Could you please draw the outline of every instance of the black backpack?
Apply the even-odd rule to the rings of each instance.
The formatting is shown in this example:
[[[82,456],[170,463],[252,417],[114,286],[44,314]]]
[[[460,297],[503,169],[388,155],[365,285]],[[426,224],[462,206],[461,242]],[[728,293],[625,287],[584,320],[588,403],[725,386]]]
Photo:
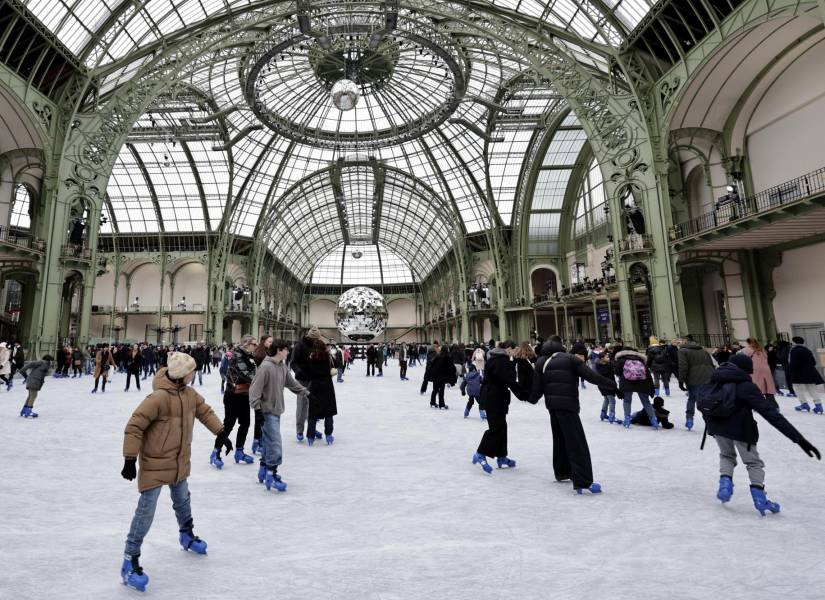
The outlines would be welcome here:
[[[722,419],[727,418],[734,414],[737,410],[736,395],[736,383],[732,382],[724,383],[715,382],[701,385],[698,391],[697,407],[705,419]]]

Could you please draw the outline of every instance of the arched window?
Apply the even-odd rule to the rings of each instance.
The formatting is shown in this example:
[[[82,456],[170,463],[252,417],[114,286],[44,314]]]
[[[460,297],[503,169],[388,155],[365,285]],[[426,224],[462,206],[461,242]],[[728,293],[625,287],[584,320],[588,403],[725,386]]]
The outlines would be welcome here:
[[[27,229],[31,228],[30,213],[31,200],[29,191],[26,186],[21,184],[15,187],[14,197],[10,222],[10,226],[23,229]]]
[[[604,235],[598,235],[599,239],[607,236],[607,230],[604,226],[607,221],[607,214],[605,210],[605,197],[603,179],[599,165],[594,158],[591,163],[579,189],[573,237],[577,238],[591,232],[604,230]]]

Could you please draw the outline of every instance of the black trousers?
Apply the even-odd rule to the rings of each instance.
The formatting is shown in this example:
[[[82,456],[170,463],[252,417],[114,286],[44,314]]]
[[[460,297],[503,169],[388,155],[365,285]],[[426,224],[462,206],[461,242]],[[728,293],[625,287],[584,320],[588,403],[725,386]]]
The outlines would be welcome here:
[[[139,373],[134,373],[130,371],[127,371],[127,377],[125,389],[128,390],[130,386],[130,381],[132,377],[134,377],[136,386],[139,391],[140,389],[140,377]]]
[[[327,437],[333,433],[334,419],[332,416],[327,416],[329,417],[324,418],[324,432]],[[308,419],[307,428],[307,438],[310,439],[315,437],[316,429],[316,421],[313,419]]]
[[[433,382],[433,389],[431,393],[430,403],[431,407],[436,405],[436,397],[438,397],[438,406],[443,407],[445,406],[444,396],[445,392],[445,383],[439,383]]]
[[[474,405],[474,402],[478,401],[479,406],[479,410],[483,410],[483,408],[480,401],[477,397],[470,395],[468,401],[466,405],[466,410],[468,411],[472,409]]]
[[[593,483],[592,464],[586,438],[578,412],[554,410],[550,409],[550,414],[553,444],[553,467],[556,480],[572,479],[574,488],[587,488]]]
[[[483,435],[480,443],[476,452],[485,456],[494,458],[501,457],[506,457],[508,454],[506,413],[487,413],[487,419],[488,429]]]
[[[405,378],[407,373],[407,361],[399,361],[400,373],[400,377]]]
[[[368,362],[367,365],[367,376],[375,375],[375,364],[372,362]]]
[[[255,410],[254,415],[254,439],[258,440],[262,440],[262,429],[264,421],[264,416],[261,410]]]
[[[242,448],[244,447],[250,424],[250,413],[249,398],[248,394],[237,394],[226,390],[223,400],[225,412],[224,421],[224,432],[228,437],[231,433],[236,423],[238,424],[238,429],[236,437],[236,448]],[[216,439],[215,448],[221,448]]]
[[[95,379],[94,391],[96,392],[98,389],[98,384],[101,378],[102,378],[102,391],[106,392],[105,391],[107,380],[107,376],[102,374],[96,378]]]

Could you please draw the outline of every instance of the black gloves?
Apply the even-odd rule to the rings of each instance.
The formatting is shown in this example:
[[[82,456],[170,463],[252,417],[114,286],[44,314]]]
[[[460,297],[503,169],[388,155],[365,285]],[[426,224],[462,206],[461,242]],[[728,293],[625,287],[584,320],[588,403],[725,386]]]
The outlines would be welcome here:
[[[217,442],[219,446],[223,446],[225,449],[225,455],[228,455],[233,449],[232,443],[229,439],[223,430],[217,437]]]
[[[803,438],[796,443],[802,448],[802,450],[810,457],[815,457],[819,460],[821,460],[821,456],[819,450],[815,447],[807,440],[807,439]]]
[[[687,391],[687,388],[684,382],[680,381],[679,382],[679,389],[682,391]]]
[[[616,398],[620,400],[624,400],[624,395],[622,391],[617,389],[616,393],[615,394]]]
[[[125,458],[124,462],[124,466],[121,472],[121,476],[125,479],[130,481],[134,480],[137,474],[136,467],[136,458]]]

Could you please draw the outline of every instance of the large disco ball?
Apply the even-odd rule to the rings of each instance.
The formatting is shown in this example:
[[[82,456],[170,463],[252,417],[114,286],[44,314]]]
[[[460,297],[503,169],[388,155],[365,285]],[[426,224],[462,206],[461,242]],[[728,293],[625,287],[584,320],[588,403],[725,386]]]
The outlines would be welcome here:
[[[355,108],[360,96],[360,92],[356,83],[348,79],[340,79],[333,86],[331,92],[332,101],[337,108],[342,111],[348,111]]]
[[[371,341],[382,333],[386,328],[388,316],[388,311],[383,296],[372,288],[360,286],[345,291],[339,298],[336,313],[336,323],[340,333],[353,341]]]

